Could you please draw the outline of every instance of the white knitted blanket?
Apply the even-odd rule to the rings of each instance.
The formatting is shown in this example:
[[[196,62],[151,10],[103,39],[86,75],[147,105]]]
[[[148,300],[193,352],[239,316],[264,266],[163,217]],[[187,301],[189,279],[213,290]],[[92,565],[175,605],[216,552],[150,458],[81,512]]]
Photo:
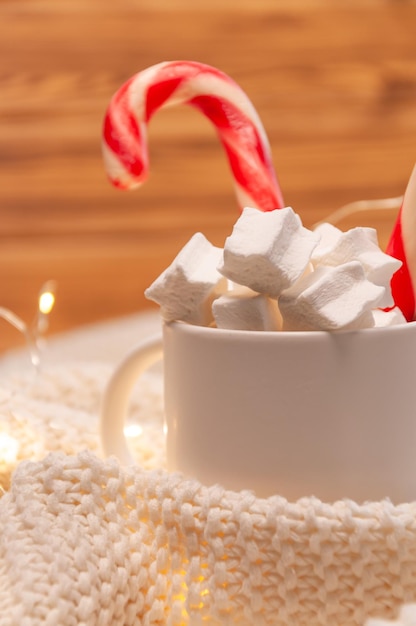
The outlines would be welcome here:
[[[123,469],[116,460],[102,460],[97,427],[101,393],[112,370],[114,353],[110,358],[68,360],[64,342],[58,353],[66,359],[51,359],[33,381],[29,372],[11,373],[9,363],[2,379],[2,402],[0,406],[0,430],[18,439],[16,468],[10,482],[10,464],[2,468],[0,480],[6,490],[0,499],[0,626],[140,626],[227,624],[293,626],[362,626],[369,616],[392,619],[403,603],[416,602],[416,502],[397,506],[385,501],[360,506],[348,500],[329,505],[308,497],[293,504],[278,496],[266,500],[256,499],[250,492],[233,493],[216,486],[208,487],[164,471],[161,372],[157,369],[144,376],[136,388],[131,419],[141,422],[142,434],[132,443],[138,465]],[[111,344],[111,333],[104,326],[96,337],[101,351],[104,339]],[[114,344],[122,354],[121,328],[114,326]],[[68,336],[68,347],[75,350],[74,336]]]

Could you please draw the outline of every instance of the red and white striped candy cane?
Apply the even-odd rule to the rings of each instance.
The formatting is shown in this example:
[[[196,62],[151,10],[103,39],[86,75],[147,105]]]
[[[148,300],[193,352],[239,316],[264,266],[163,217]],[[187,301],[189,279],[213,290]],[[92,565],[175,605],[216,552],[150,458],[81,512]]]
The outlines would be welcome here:
[[[143,183],[148,175],[147,125],[154,113],[163,107],[181,104],[187,104],[199,110],[214,124],[227,155],[234,179],[237,197],[240,207],[251,206],[266,211],[284,207],[281,192],[273,168],[269,144],[262,124],[251,102],[239,86],[229,77],[217,69],[197,62],[177,61],[157,64],[135,75],[122,86],[112,98],[105,117],[103,133],[103,150],[105,166],[110,179],[115,186],[122,188],[133,188]]]
[[[394,274],[391,282],[392,294],[395,303],[402,311],[408,321],[416,320],[416,300],[415,296],[416,290],[416,165],[412,173],[404,195],[403,202],[395,225],[386,250],[387,253],[403,262],[402,267]]]

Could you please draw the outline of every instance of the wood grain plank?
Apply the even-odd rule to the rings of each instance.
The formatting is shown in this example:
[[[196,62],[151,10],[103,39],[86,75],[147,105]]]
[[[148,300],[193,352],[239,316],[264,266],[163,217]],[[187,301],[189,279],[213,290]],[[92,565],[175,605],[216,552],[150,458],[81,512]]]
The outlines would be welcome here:
[[[103,170],[100,149],[101,123],[111,95],[127,78],[144,67],[165,59],[188,58],[210,63],[232,75],[252,98],[267,131],[285,200],[299,212],[307,226],[319,221],[340,205],[358,199],[401,195],[416,158],[416,80],[415,1],[373,2],[315,0],[240,2],[175,1],[175,8],[166,0],[118,0],[59,0],[0,0],[0,302],[28,320],[32,315],[38,289],[46,279],[55,278],[59,285],[57,306],[52,321],[51,332],[145,308],[143,290],[196,230],[201,230],[220,246],[238,215],[228,166],[211,125],[188,107],[159,112],[149,127],[151,174],[148,183],[135,193],[121,193],[111,188]],[[387,212],[354,216],[362,223],[375,225],[384,246],[396,214]],[[17,336],[0,327],[0,350],[14,344]]]

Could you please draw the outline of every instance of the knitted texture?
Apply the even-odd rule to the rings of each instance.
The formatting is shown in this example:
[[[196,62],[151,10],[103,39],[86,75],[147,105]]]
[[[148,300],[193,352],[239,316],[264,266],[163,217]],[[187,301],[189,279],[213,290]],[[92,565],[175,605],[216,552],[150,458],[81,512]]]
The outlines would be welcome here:
[[[43,368],[35,378],[30,371],[2,378],[0,392],[0,433],[16,439],[16,457],[0,468],[0,484],[7,490],[0,499],[0,626],[141,626],[227,624],[289,626],[362,626],[368,618],[395,619],[402,604],[416,601],[416,503],[395,506],[388,501],[359,505],[347,500],[330,505],[308,497],[294,504],[278,496],[263,501],[246,492],[235,493],[204,485],[165,471],[161,371],[149,372],[140,379],[131,402],[131,421],[142,426],[141,434],[129,443],[138,465],[123,469],[115,459],[103,460],[98,434],[98,415],[102,392],[114,367],[109,362],[66,362]]]
[[[35,460],[43,458],[48,452],[57,451],[73,454],[88,449],[102,456],[99,437],[98,418],[103,390],[113,370],[113,365],[99,362],[72,362],[64,364],[55,364],[45,367],[35,376],[31,370],[10,374],[0,382],[0,442],[2,436],[9,437],[18,444],[15,457],[2,464],[0,451],[0,486],[8,487],[11,473],[20,461],[27,459]],[[144,373],[132,395],[129,418],[131,424],[140,424],[141,429],[140,436],[130,438],[130,446],[135,459],[144,468],[165,467],[165,456],[163,420],[162,378],[160,368]]]
[[[369,616],[393,617],[400,604],[416,600],[416,504],[394,506],[387,501],[360,506],[346,500],[330,506],[309,498],[291,504],[279,496],[261,501],[249,493],[231,493],[217,487],[208,487],[162,470],[144,470],[135,466],[123,469],[115,460],[102,461],[87,451],[74,456],[53,453],[40,462],[21,462],[13,478],[10,491],[0,499],[0,626],[35,626],[39,625],[102,626],[205,624],[308,625],[345,626],[363,624]]]

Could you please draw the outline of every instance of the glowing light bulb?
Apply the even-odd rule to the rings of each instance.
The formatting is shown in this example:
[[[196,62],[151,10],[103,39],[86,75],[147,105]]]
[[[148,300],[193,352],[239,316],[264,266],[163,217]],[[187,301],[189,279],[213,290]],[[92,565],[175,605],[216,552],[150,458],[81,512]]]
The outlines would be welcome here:
[[[41,314],[47,315],[51,312],[54,306],[55,302],[55,294],[50,291],[46,291],[41,293],[39,297],[39,310]]]
[[[16,462],[19,450],[19,442],[13,437],[6,433],[0,433],[0,464],[7,465],[12,465]]]
[[[53,280],[48,280],[42,287],[39,292],[38,299],[38,308],[37,317],[34,322],[33,327],[33,334],[36,344],[39,344],[41,337],[45,334],[48,329],[49,323],[49,316],[55,304],[56,300],[55,291],[56,293],[56,282]]]
[[[129,424],[124,427],[123,432],[124,430],[124,435],[129,438],[136,438],[141,436],[143,432],[143,429],[141,425],[137,424]]]

